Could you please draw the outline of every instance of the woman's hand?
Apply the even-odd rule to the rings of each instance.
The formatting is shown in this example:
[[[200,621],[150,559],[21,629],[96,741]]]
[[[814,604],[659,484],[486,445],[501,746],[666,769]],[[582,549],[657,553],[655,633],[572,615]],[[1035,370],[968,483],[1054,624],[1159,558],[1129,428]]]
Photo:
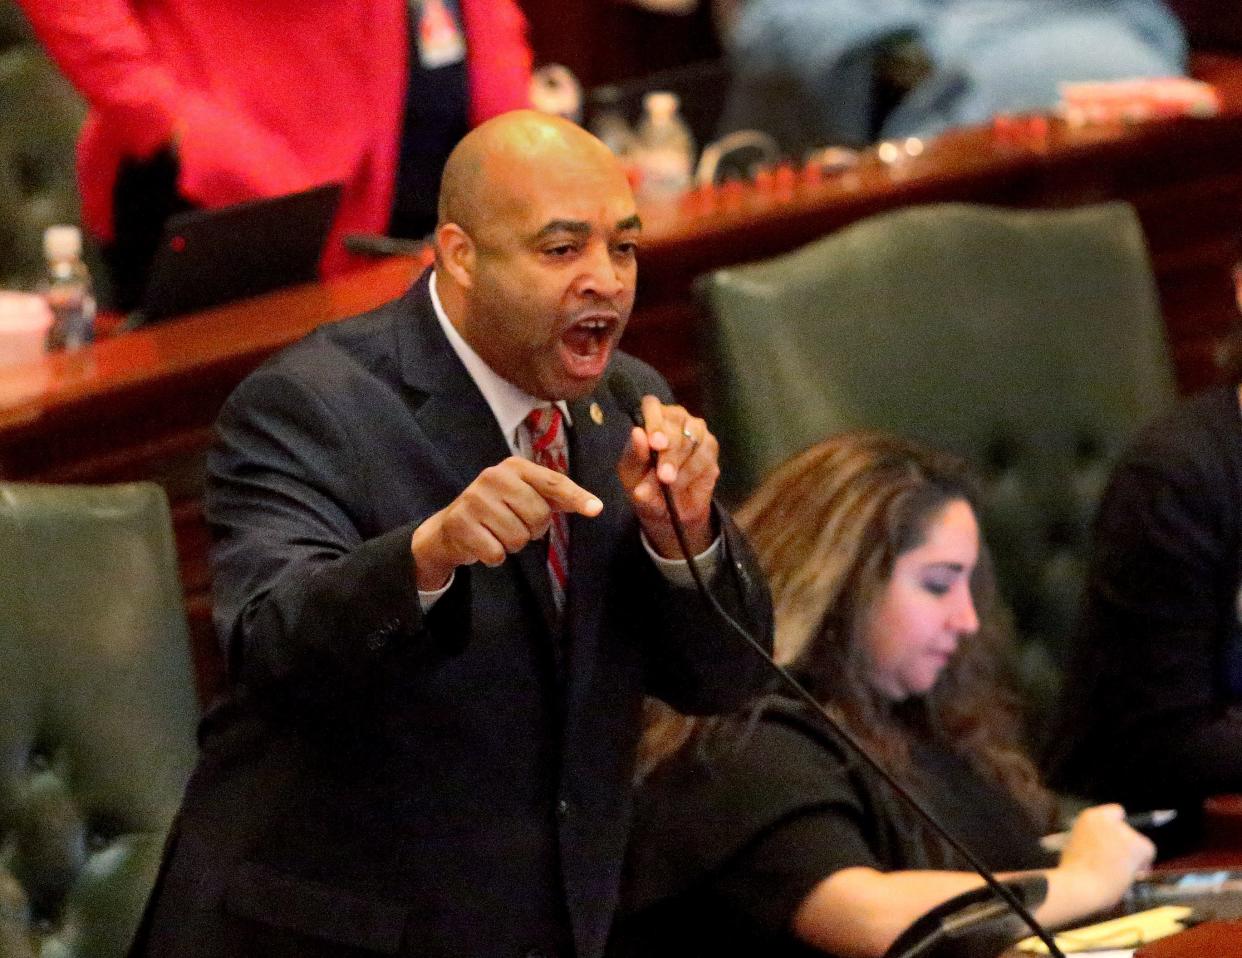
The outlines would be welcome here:
[[[1108,804],[1086,809],[1077,816],[1071,829],[1057,869],[1068,877],[1075,891],[1075,897],[1085,911],[1107,908],[1119,901],[1134,879],[1149,868],[1156,850],[1152,842],[1125,823],[1125,810],[1118,804]]]
[[[793,931],[799,939],[821,950],[851,958],[879,958],[906,927],[931,908],[982,883],[974,873],[934,871],[881,872],[867,866],[839,870],[815,887],[793,915]],[[1148,869],[1154,855],[1154,844],[1126,824],[1124,809],[1119,805],[1103,805],[1084,810],[1074,821],[1058,866],[1045,871],[1049,893],[1035,914],[1040,923],[1053,928],[1070,924],[1116,904],[1138,874]],[[1027,873],[1001,873],[1002,880]]]

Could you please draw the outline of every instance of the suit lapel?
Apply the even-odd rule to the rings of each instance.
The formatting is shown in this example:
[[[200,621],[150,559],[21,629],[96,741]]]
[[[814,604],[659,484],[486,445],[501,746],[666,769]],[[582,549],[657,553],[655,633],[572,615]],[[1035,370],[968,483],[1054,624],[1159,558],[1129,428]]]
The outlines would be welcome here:
[[[599,541],[600,536],[591,534],[591,529],[617,520],[617,497],[621,490],[616,475],[616,465],[629,434],[629,421],[614,403],[607,389],[601,386],[595,394],[568,404],[573,424],[570,437],[570,469],[573,480],[588,491],[597,495],[605,504],[604,514],[594,518],[571,516],[571,559],[580,545],[587,550],[584,559],[591,559],[590,545]]]
[[[455,480],[455,493],[460,493],[485,469],[506,459],[512,453],[488,404],[443,333],[431,302],[428,286],[429,269],[407,295],[410,317],[398,321],[398,350],[403,382],[421,398],[414,416],[417,423],[441,455],[444,468]],[[549,629],[554,627],[558,619],[546,569],[545,539],[533,542],[507,561],[519,574],[531,592]]]
[[[548,540],[544,537],[530,543],[508,561],[516,563],[538,603],[549,634],[553,636],[555,641],[559,642],[560,616],[556,608],[549,577],[546,554]],[[558,647],[553,649],[557,659],[558,670],[560,669],[561,651]]]
[[[441,454],[447,472],[455,478],[458,493],[464,489],[483,469],[500,461],[510,453],[507,444],[489,407],[442,331],[432,305],[428,287],[429,269],[407,295],[408,314],[397,319],[398,359],[402,380],[414,393],[415,419]]]
[[[456,492],[460,493],[485,469],[507,458],[512,454],[485,399],[472,385],[470,394],[430,396],[419,410],[416,419],[435,446],[445,454],[445,460],[456,479]],[[532,542],[506,560],[506,565],[516,571],[531,594],[549,631],[555,630],[559,620],[546,566],[546,537]]]
[[[616,475],[616,464],[628,439],[630,423],[602,382],[595,394],[569,404],[573,424],[570,440],[570,469],[573,480],[604,502],[604,512],[593,518],[574,515],[570,520],[570,567],[564,631],[570,663],[570,711],[578,697],[574,691],[591,687],[590,666],[597,661],[596,646],[600,638],[598,624],[615,544],[631,520],[630,507]]]

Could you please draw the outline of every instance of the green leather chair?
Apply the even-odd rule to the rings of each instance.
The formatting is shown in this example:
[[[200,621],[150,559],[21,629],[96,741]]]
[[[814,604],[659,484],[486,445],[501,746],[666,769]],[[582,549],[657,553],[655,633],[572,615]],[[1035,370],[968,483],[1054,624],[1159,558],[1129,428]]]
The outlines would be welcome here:
[[[81,487],[0,484],[0,957],[18,958],[118,958],[125,953],[154,879],[165,837],[195,757],[196,700],[168,506],[161,488],[150,484]]]
[[[771,466],[828,434],[850,428],[874,427],[920,438],[955,450],[973,460],[986,477],[983,525],[1023,642],[1021,669],[1037,699],[1052,695],[1079,600],[1090,521],[1113,459],[1134,430],[1172,401],[1175,388],[1143,232],[1131,207],[1116,203],[1053,211],[1024,211],[952,204],[906,208],[862,221],[792,253],[765,262],[719,271],[701,280],[700,293],[714,318],[710,338],[709,414],[723,445],[723,466],[732,499],[742,496]]]
[[[41,246],[43,229],[55,223],[79,223],[79,206],[75,170],[75,143],[85,112],[85,104],[42,51],[13,0],[0,0],[0,286],[17,283],[29,284],[40,276],[44,268]],[[103,270],[92,268],[97,277]]]

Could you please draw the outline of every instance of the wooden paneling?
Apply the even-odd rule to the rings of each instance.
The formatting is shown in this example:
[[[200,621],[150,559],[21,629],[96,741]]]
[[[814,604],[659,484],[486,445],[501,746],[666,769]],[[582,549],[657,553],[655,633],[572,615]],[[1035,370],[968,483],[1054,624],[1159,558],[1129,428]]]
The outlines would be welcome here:
[[[586,88],[642,76],[665,69],[720,56],[720,48],[711,20],[710,3],[701,3],[691,14],[673,16],[648,12],[622,0],[518,0],[529,22],[529,34],[537,65],[552,62],[568,66]]]

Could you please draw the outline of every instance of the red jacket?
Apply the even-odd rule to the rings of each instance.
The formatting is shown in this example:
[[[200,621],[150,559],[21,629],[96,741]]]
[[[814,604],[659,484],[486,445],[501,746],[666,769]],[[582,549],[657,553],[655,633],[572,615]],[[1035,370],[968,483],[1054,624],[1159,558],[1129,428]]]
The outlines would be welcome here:
[[[174,138],[181,163],[179,190],[189,200],[206,208],[293,191],[332,180],[345,182],[344,198],[321,265],[324,275],[338,273],[350,264],[340,239],[348,232],[384,232],[391,209],[407,75],[407,0],[20,0],[39,37],[91,107],[79,141],[78,164],[83,223],[105,243],[113,238],[112,195],[118,164],[123,156],[144,157]],[[524,19],[513,0],[460,0],[466,38],[472,125],[527,103],[531,63]]]

